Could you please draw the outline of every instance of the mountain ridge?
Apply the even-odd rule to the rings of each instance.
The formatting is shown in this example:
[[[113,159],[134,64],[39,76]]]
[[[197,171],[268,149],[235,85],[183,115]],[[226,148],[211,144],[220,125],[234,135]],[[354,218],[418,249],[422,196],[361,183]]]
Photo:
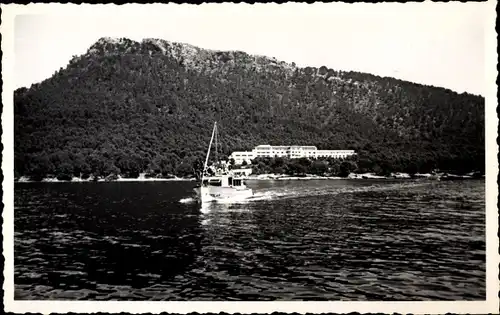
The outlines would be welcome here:
[[[130,40],[126,38],[110,37],[100,37],[87,51],[87,53],[93,49],[100,50],[95,48],[96,45],[114,45],[123,43],[125,41],[130,41],[137,44],[150,43],[160,48],[163,52],[163,54],[168,54],[164,45],[177,47],[177,49],[184,50],[200,50],[214,54],[220,53],[245,54],[256,59],[267,60],[271,63],[273,61],[281,65],[285,65],[293,70],[298,69],[312,68],[317,71],[321,68],[325,68],[328,70],[333,70],[326,66],[299,66],[294,62],[278,60],[277,57],[247,53],[243,51],[235,49],[233,50],[224,50],[204,48],[184,42],[177,42],[156,38],[144,38],[140,41]],[[482,95],[466,91],[460,92],[450,88],[403,79],[391,76],[380,75],[363,72],[359,72],[376,77],[396,80],[422,86],[447,90],[460,95],[469,95],[481,97],[485,97]],[[358,72],[356,71],[338,70],[341,72]]]
[[[326,67],[298,67],[294,64],[263,56],[253,56],[243,52],[207,50],[191,45],[146,38],[140,42],[125,39],[101,38],[82,55],[72,58],[67,67],[58,71],[50,78],[28,89],[22,88],[15,91],[15,105],[16,173],[21,174],[59,172],[61,161],[67,161],[66,168],[75,173],[82,168],[78,164],[94,165],[94,172],[129,173],[125,156],[138,155],[135,169],[145,170],[158,169],[158,164],[169,165],[162,171],[175,173],[180,164],[198,164],[210,134],[209,130],[214,120],[219,121],[227,141],[223,148],[225,155],[236,149],[247,149],[261,143],[278,144],[286,142],[315,145],[323,149],[354,149],[359,151],[358,167],[364,170],[395,170],[443,168],[447,164],[460,169],[483,169],[481,160],[484,155],[484,98],[468,93],[459,94],[450,90],[391,78],[356,72],[335,71]],[[48,124],[54,129],[45,128],[50,117],[57,117],[63,125]],[[57,146],[57,138],[68,139],[66,148]],[[123,143],[134,149],[115,154],[111,151],[120,151]],[[90,130],[82,130],[86,122],[90,123]],[[184,139],[175,135],[175,131],[182,131]],[[101,144],[92,141],[93,137],[103,140]],[[86,139],[79,144],[76,137]],[[161,143],[166,134],[170,138]]]

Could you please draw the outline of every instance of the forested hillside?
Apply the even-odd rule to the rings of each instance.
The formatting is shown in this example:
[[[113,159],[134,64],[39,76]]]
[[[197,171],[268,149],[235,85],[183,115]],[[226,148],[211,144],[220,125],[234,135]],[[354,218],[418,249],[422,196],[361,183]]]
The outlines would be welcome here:
[[[258,144],[315,145],[320,149],[354,149],[359,153],[355,164],[359,171],[389,172],[394,171],[427,172],[435,168],[457,171],[484,170],[484,99],[478,96],[362,73],[337,71],[326,68],[300,68],[272,58],[252,56],[242,52],[225,52],[205,50],[188,45],[153,39],[136,42],[126,39],[102,38],[89,48],[86,54],[74,57],[65,69],[61,69],[45,82],[15,91],[15,176],[25,175],[40,178],[50,174],[66,177],[92,174],[102,176],[114,173],[135,177],[140,171],[186,176],[199,168],[209,141],[214,121],[218,121],[223,152],[227,154],[236,149],[249,149]]]

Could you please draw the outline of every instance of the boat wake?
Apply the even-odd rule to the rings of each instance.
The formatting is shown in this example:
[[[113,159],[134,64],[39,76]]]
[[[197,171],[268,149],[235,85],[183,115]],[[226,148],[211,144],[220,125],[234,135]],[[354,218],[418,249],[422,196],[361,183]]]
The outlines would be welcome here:
[[[253,196],[244,198],[238,197],[228,198],[221,200],[215,200],[208,202],[200,202],[199,198],[184,198],[179,201],[182,203],[201,203],[203,208],[210,208],[210,205],[218,204],[221,205],[239,205],[263,201],[280,200],[295,198],[309,197],[341,194],[350,193],[359,193],[375,191],[380,191],[418,187],[433,184],[430,182],[420,183],[411,183],[377,184],[359,187],[348,186],[346,187],[311,187],[307,188],[303,187],[279,188],[270,188],[263,190],[255,190]]]
[[[191,197],[187,197],[189,198],[183,198],[179,200],[179,203],[187,204],[196,202],[196,199]]]
[[[430,185],[431,183],[426,182],[424,183],[404,183],[384,184],[378,185],[378,184],[361,187],[326,187],[310,188],[298,187],[290,189],[286,189],[262,191],[258,191],[251,197],[244,200],[247,202],[273,200],[318,196],[329,195],[334,195],[348,193],[359,193],[373,191],[379,191],[399,189]]]

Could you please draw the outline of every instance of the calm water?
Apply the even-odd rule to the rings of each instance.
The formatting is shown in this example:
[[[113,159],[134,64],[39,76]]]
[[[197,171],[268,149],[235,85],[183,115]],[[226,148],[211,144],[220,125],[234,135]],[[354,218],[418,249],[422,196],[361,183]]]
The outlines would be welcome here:
[[[15,299],[158,300],[468,300],[485,300],[485,217],[484,180],[456,182],[327,180],[329,181],[249,182],[256,193],[256,200],[242,204],[213,205],[203,209],[192,198],[193,182],[67,183],[15,184]]]

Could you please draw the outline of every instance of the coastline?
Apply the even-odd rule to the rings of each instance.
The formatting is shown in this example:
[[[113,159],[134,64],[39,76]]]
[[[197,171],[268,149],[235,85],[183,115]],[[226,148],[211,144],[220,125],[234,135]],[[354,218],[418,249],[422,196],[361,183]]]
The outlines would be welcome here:
[[[346,177],[332,176],[322,176],[318,175],[306,174],[302,176],[293,176],[281,174],[269,174],[251,175],[246,178],[248,180],[276,180],[280,181],[293,180],[350,180],[357,179],[355,180],[368,179],[409,179],[413,178],[409,175],[400,173],[395,174],[391,174],[391,176],[379,176],[372,173],[364,173],[360,174],[352,173]]]
[[[125,178],[119,177],[116,179],[109,180],[105,179],[101,179],[95,180],[91,177],[86,179],[82,179],[74,176],[71,180],[60,180],[56,178],[45,178],[40,181],[31,180],[28,178],[23,176],[13,182],[15,183],[73,183],[106,182],[154,182],[177,181],[193,181],[197,179],[193,178],[183,178],[179,177],[167,178],[147,178],[143,176],[139,176],[138,178]]]
[[[389,176],[381,176],[371,173],[364,173],[360,174],[352,173],[346,177],[330,176],[323,176],[307,174],[303,176],[292,176],[281,174],[266,174],[252,175],[244,177],[245,180],[254,181],[267,181],[312,180],[376,180],[407,179],[450,180],[461,180],[478,178],[469,174],[465,175],[441,174],[416,174],[410,175],[406,173],[394,173]],[[119,176],[115,179],[101,179],[95,180],[91,177],[87,179],[83,179],[76,177],[70,180],[60,180],[56,178],[46,178],[40,181],[35,181],[23,176],[13,182],[16,183],[77,183],[100,182],[159,182],[182,181],[196,181],[196,178],[184,178],[180,177],[162,178],[145,177],[143,173],[137,178],[123,178]],[[480,178],[484,178],[483,174]]]

